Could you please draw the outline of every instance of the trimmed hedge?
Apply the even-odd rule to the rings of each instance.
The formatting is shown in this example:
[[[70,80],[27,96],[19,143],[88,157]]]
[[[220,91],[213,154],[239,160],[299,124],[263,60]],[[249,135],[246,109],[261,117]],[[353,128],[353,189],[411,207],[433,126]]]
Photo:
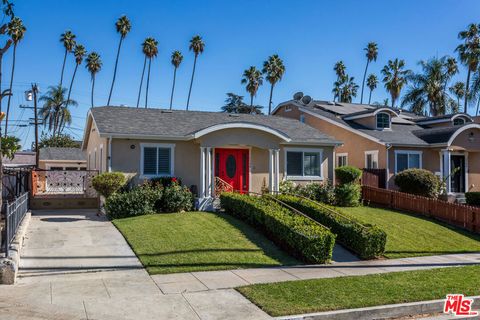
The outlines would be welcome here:
[[[106,198],[110,197],[113,194],[123,187],[127,182],[127,180],[124,174],[120,172],[105,172],[96,176],[92,179],[92,183],[93,187],[98,193]]]
[[[344,184],[355,183],[357,182],[361,179],[363,171],[358,168],[351,166],[343,166],[335,169],[335,174],[337,179],[339,183],[343,185]]]
[[[467,205],[480,206],[480,192],[466,192],[465,194],[466,200]]]
[[[308,263],[325,263],[331,260],[335,239],[335,235],[326,228],[312,221],[305,217],[292,212],[271,200],[234,193],[222,193],[220,199],[222,208],[228,213],[263,231],[266,235],[278,245],[282,247],[294,256]]]
[[[347,216],[336,210],[308,200],[293,196],[283,195],[279,195],[278,199],[283,202],[307,215],[313,219],[326,226],[336,235],[339,242],[346,247],[358,255],[361,259],[370,259],[384,255],[386,243],[386,233],[375,225],[363,224],[358,220],[353,217]]]
[[[341,185],[335,187],[335,205],[343,207],[354,207],[360,205],[361,195],[361,188],[360,184],[354,183],[349,183]]]
[[[163,188],[156,188],[147,185],[143,186],[138,186],[132,189],[131,191],[123,193],[115,193],[108,198],[107,199],[105,205],[107,216],[111,219],[115,219],[156,213],[155,212],[155,208],[162,199]]]
[[[395,183],[399,188],[401,192],[409,193],[413,194],[427,197],[432,198],[437,198],[440,186],[440,182],[439,178],[435,176],[432,172],[424,169],[406,169],[396,175],[394,179]]]

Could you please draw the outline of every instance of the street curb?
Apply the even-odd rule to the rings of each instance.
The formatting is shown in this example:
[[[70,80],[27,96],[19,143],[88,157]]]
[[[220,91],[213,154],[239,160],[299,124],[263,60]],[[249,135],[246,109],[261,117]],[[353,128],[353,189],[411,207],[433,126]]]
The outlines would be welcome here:
[[[354,319],[359,320],[382,319],[415,315],[422,314],[430,314],[442,312],[444,305],[444,299],[439,300],[435,300],[409,303],[378,306],[362,308],[341,310],[297,315],[277,317],[274,319],[281,320],[347,320]],[[474,303],[478,305],[480,302],[480,296],[468,297],[474,299]]]
[[[25,235],[27,231],[31,218],[31,213],[30,211],[26,213],[24,218],[18,229],[15,237],[9,249],[10,258],[4,258],[0,260],[0,284],[14,284],[17,276],[20,259],[20,256],[23,245]]]

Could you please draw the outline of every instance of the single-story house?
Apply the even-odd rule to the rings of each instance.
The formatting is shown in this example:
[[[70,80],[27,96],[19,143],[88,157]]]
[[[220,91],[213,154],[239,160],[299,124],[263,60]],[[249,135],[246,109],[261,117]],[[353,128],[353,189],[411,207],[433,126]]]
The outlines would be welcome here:
[[[278,191],[280,180],[287,179],[300,182],[334,180],[334,148],[342,143],[319,131],[296,120],[271,116],[214,112],[187,111],[106,106],[93,108],[88,112],[82,148],[88,158],[88,168],[103,171],[118,171],[137,174],[137,179],[141,180],[161,176],[175,176],[180,178],[184,184],[197,191],[197,197],[201,199],[214,197],[217,190],[227,185],[240,192],[260,192],[264,187],[272,191]]]
[[[81,148],[73,148],[51,147],[47,147],[39,149],[39,169],[50,170],[74,171],[81,170],[86,170],[87,166],[87,162],[85,154]]]
[[[386,187],[395,188],[394,179],[395,174],[408,168],[426,168],[446,180],[447,192],[453,194],[471,191],[480,191],[480,124],[474,122],[473,118],[466,114],[461,113],[435,117],[419,116],[409,111],[382,106],[322,101],[306,99],[295,99],[279,104],[273,112],[273,115],[296,119],[344,142],[344,144],[336,149],[336,166],[351,165],[361,168],[386,170]],[[452,174],[454,167],[456,171]]]

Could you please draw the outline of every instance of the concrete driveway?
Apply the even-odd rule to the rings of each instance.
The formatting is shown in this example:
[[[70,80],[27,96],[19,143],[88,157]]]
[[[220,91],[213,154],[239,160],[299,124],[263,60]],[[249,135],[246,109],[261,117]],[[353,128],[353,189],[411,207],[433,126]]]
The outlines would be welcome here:
[[[268,319],[268,316],[233,289],[213,290],[198,292],[183,292],[172,294],[165,294],[147,273],[119,231],[105,218],[96,216],[95,211],[75,210],[34,211],[26,237],[21,259],[19,278],[15,286],[0,286],[0,319],[147,319]]]

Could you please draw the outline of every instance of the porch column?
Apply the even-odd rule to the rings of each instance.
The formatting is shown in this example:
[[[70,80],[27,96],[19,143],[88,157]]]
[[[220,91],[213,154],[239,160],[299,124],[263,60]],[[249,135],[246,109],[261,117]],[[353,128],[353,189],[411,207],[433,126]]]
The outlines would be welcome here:
[[[213,183],[212,176],[212,162],[211,147],[207,147],[206,150],[206,182],[205,191],[206,197],[211,197],[212,195],[212,181]]]
[[[277,193],[279,190],[279,170],[280,172],[279,166],[280,168],[279,154],[280,150],[279,149],[275,149],[277,150],[274,150],[274,186],[273,191],[275,191]]]
[[[442,150],[443,166],[443,170],[442,175],[444,180],[446,179],[445,184],[446,182],[446,192],[447,194],[451,192],[451,154],[450,150]]]
[[[273,193],[274,189],[274,149],[269,149],[269,178],[268,187],[271,193]]]
[[[204,198],[205,196],[205,161],[205,147],[200,147],[200,175],[199,194],[199,198]]]

